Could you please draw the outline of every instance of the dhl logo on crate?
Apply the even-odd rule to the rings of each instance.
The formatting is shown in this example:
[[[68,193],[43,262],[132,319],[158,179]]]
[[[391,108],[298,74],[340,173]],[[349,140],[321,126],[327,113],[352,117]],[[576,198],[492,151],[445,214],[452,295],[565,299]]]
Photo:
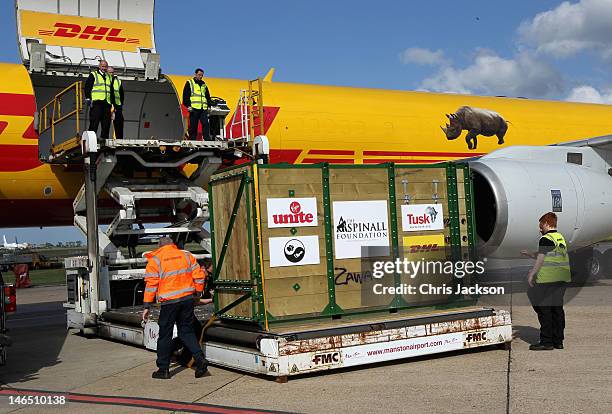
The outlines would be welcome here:
[[[444,234],[434,234],[432,235],[425,235],[407,236],[403,237],[403,246],[404,256],[411,260],[417,260],[421,258],[428,258],[432,259],[438,256],[438,254],[430,255],[443,250],[445,245]],[[413,256],[418,254],[418,257]]]
[[[411,253],[430,252],[434,252],[440,250],[440,247],[436,244],[427,244],[419,245],[421,244],[417,244],[415,245],[411,245],[407,246],[408,248],[408,252]]]
[[[78,47],[85,48],[137,52],[138,48],[152,48],[151,25],[148,24],[77,16],[61,15],[29,11],[20,11],[21,34],[25,37],[40,38],[48,45]]]

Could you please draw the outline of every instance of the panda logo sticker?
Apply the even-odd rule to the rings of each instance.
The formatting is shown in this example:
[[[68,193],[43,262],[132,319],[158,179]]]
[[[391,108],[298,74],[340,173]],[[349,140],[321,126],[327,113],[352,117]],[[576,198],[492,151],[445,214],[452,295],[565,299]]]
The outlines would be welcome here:
[[[284,249],[284,253],[287,260],[293,263],[298,263],[304,258],[305,254],[305,249],[304,244],[300,241],[296,239],[291,239],[285,244]]]
[[[319,237],[315,235],[311,236],[277,237],[269,237],[269,243],[270,267],[293,266],[316,264],[320,264],[319,247]]]

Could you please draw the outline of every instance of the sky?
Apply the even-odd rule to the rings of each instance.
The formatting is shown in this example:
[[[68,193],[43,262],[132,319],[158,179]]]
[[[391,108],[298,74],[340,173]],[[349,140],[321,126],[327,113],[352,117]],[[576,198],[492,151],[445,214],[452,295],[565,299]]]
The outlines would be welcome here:
[[[207,76],[248,79],[264,76],[271,67],[277,68],[273,81],[410,90],[418,90],[485,95],[499,95],[612,104],[612,82],[609,75],[612,68],[612,0],[584,0],[564,2],[545,0],[519,0],[511,2],[472,0],[438,1],[320,1],[261,1],[206,2],[191,0],[172,1],[156,0],[155,39],[164,73],[190,74],[195,67],[204,67]],[[2,62],[20,62],[16,44],[14,2],[5,0],[0,3],[0,56]],[[11,240],[34,242],[81,239],[76,229],[45,229],[0,229]]]

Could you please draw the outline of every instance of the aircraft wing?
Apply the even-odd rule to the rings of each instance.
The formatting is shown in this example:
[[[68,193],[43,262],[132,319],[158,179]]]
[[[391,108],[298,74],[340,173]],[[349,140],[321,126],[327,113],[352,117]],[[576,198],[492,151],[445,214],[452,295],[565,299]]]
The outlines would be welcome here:
[[[585,147],[590,147],[605,150],[612,151],[612,135],[606,135],[602,136],[580,140],[566,142],[553,145],[557,146]]]

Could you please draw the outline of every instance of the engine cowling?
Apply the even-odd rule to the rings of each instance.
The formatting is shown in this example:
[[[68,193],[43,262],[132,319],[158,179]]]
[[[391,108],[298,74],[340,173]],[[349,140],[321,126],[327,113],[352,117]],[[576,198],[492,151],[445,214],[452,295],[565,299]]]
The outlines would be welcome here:
[[[474,177],[474,187],[476,226],[479,238],[480,256],[499,258],[518,258],[522,249],[535,250],[539,237],[538,220],[546,212],[555,211],[558,216],[558,229],[567,239],[570,251],[575,250],[605,239],[612,234],[612,177],[610,173],[611,152],[596,148],[559,146],[541,147],[516,146],[499,150],[470,162]]]

